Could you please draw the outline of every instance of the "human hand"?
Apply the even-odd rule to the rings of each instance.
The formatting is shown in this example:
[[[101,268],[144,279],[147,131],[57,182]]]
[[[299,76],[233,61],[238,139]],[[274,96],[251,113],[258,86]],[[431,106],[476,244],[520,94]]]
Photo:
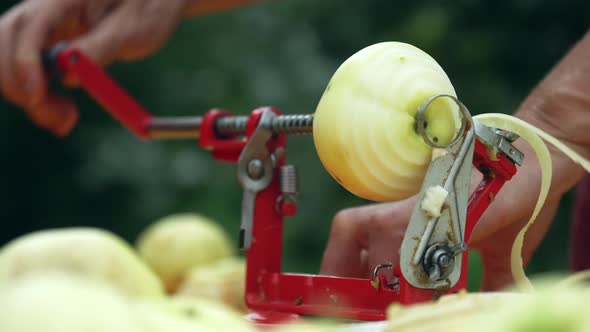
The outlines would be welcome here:
[[[172,33],[183,15],[187,0],[25,0],[12,8],[0,17],[0,93],[8,100],[21,107],[35,124],[50,131],[57,136],[65,136],[71,131],[78,119],[78,111],[76,105],[66,98],[47,91],[47,83],[41,62],[41,51],[62,40],[69,40],[71,45],[79,48],[100,65],[105,66],[117,60],[132,60],[144,57],[159,49]]]
[[[395,265],[399,264],[399,250],[417,198],[417,196],[397,202],[383,203],[344,210],[338,213],[333,220],[331,232],[322,263],[321,274],[365,278],[370,277],[374,268],[381,263],[390,262]],[[539,169],[527,146],[521,144],[520,148],[527,154],[527,160],[514,178],[506,184],[478,222],[468,243],[470,249],[479,251],[484,267],[482,290],[496,290],[507,286],[513,282],[510,264],[510,254],[515,237],[531,215],[538,193],[540,182],[537,173]],[[546,232],[551,221],[555,214],[560,198],[554,195],[549,198],[536,221],[527,233],[523,250],[523,262],[528,262]],[[481,174],[474,169],[472,179],[472,190],[481,181]]]

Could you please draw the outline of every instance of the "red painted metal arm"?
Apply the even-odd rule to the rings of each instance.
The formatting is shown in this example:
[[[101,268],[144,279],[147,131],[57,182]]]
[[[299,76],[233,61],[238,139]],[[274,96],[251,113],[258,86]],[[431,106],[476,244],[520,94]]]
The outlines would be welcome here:
[[[83,89],[92,97],[119,122],[133,133],[142,139],[148,139],[148,127],[152,116],[139,104],[132,98],[113,80],[97,65],[81,51],[75,48],[70,48],[62,46],[58,46],[58,48],[54,49],[49,56],[49,65],[58,71],[60,75],[69,80],[71,79],[80,84]]]
[[[479,185],[469,198],[467,214],[473,221],[467,223],[465,234],[465,239],[467,243],[477,222],[489,206],[494,200],[496,196],[505,183],[511,179],[517,171],[516,166],[502,155],[498,154],[496,160],[492,160],[489,155],[488,151],[484,145],[477,142],[475,146],[473,165],[483,173],[483,178]]]

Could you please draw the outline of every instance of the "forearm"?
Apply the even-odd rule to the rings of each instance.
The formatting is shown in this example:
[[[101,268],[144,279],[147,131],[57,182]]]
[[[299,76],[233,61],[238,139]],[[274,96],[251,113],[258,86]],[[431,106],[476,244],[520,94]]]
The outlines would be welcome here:
[[[553,136],[585,157],[590,159],[590,95],[590,61],[590,33],[588,33],[559,63],[531,93],[517,111],[515,115]],[[470,240],[470,246],[480,251],[487,271],[503,271],[505,281],[490,273],[484,288],[493,289],[510,278],[510,254],[515,236],[529,219],[538,198],[541,181],[539,164],[532,148],[522,140],[516,140],[517,147],[525,153],[525,160],[514,178],[505,185],[499,196],[491,205],[490,213],[486,213],[479,222]],[[584,170],[552,146],[548,145],[552,159],[552,181],[548,196],[543,209],[532,226],[527,232],[522,255],[526,263],[544,236],[554,218],[558,206],[563,194],[572,188],[583,176]]]
[[[590,30],[567,54],[552,70],[535,89],[520,107],[516,114],[520,118],[540,128],[558,139],[585,157],[590,159]],[[548,146],[552,155],[553,163],[553,177],[551,195],[558,200],[561,195],[573,187],[581,178],[584,173],[583,169],[574,163],[567,157],[552,146]]]
[[[187,4],[184,11],[184,16],[192,16],[215,12],[226,10],[245,5],[250,4],[257,2],[260,2],[260,0],[187,0]]]

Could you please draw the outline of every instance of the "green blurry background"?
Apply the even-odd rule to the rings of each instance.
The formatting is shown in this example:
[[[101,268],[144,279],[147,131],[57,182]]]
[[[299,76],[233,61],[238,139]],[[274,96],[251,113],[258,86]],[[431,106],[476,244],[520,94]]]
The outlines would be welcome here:
[[[184,21],[167,45],[158,53],[144,61],[115,64],[108,71],[152,113],[158,115],[199,115],[214,107],[221,107],[238,114],[247,114],[256,106],[273,105],[290,114],[313,112],[327,82],[339,64],[359,49],[380,41],[396,40],[411,43],[427,51],[445,68],[462,100],[473,113],[492,112],[511,113],[551,67],[586,30],[590,21],[590,1],[541,0],[489,1],[276,0],[230,12],[206,16]],[[40,229],[75,225],[96,226],[111,230],[131,241],[150,223],[167,214],[191,211],[204,214],[218,221],[236,238],[239,227],[241,192],[235,176],[235,166],[214,161],[208,153],[199,149],[196,141],[177,141],[141,142],[114,121],[81,92],[72,92],[82,109],[81,121],[70,137],[60,140],[32,126],[18,109],[0,99],[0,223],[0,244],[24,233]],[[368,203],[346,192],[329,177],[319,162],[310,137],[290,137],[287,157],[299,167],[301,188],[299,216],[286,220],[284,270],[317,273],[333,215],[340,209]],[[557,219],[529,267],[529,272],[565,270],[567,266],[570,194],[564,200]],[[474,263],[471,275],[471,288],[477,286],[480,270]],[[0,10],[4,11],[16,1],[2,1]]]

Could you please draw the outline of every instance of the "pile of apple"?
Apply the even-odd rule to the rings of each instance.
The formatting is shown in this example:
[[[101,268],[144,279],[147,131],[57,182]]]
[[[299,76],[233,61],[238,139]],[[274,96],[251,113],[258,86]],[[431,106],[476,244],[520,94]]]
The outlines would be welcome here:
[[[125,332],[157,332],[208,331],[221,328],[236,331],[252,331],[256,329],[243,318],[246,310],[243,299],[245,265],[234,249],[229,237],[219,225],[203,216],[194,214],[177,214],[158,220],[142,233],[134,246],[112,233],[98,228],[67,228],[38,231],[16,238],[0,249],[0,330],[14,332],[71,332],[92,331]]]

